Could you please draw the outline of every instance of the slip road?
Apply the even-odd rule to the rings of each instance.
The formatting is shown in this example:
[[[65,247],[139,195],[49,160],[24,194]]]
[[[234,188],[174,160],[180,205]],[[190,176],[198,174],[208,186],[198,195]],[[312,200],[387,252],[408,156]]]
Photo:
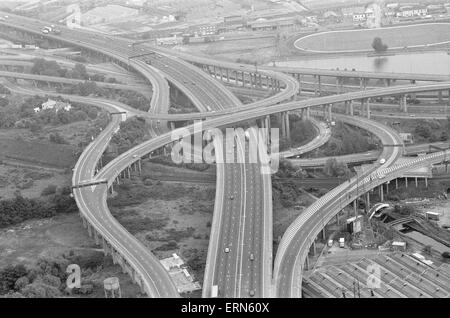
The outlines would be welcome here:
[[[215,311],[224,311],[227,313],[256,313],[269,312],[269,303],[248,303],[230,302],[225,303],[225,306],[195,304],[188,302],[189,303],[181,306],[181,313],[206,313],[210,315],[213,315]]]

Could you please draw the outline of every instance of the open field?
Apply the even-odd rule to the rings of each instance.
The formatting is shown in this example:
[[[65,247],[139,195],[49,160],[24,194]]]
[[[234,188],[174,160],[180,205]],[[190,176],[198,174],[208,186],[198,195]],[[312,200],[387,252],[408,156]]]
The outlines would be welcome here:
[[[74,153],[74,149],[70,146],[66,145],[53,144],[49,142],[33,142],[17,139],[0,139],[0,145],[1,153],[0,158],[16,160],[39,165],[60,168],[68,168],[74,166],[77,158]]]
[[[431,23],[429,24],[423,24],[375,29],[354,30],[336,31],[326,32],[310,35],[297,40],[294,45],[300,50],[323,53],[328,53],[373,51],[372,42],[375,37],[380,37],[384,43],[388,45],[390,49],[431,45],[450,41],[450,23]]]
[[[237,62],[254,63],[255,61],[260,64],[267,63],[274,59],[274,57],[278,56],[278,50],[276,46],[276,41],[275,37],[270,38],[266,37],[260,38],[248,38],[232,40],[213,42],[208,43],[179,46],[178,49],[194,54],[204,54],[212,56],[219,59],[227,60]]]
[[[210,228],[212,220],[212,214],[214,206],[215,184],[198,185],[170,182],[161,182],[151,178],[151,165],[144,163],[142,177],[135,176],[130,180],[126,180],[115,189],[119,191],[117,195],[109,200],[108,204],[113,214],[126,229],[140,240],[160,259],[169,257],[174,253],[180,254],[193,271],[196,281],[203,282],[203,273],[209,241]],[[191,174],[188,170],[186,173]]]
[[[55,170],[48,170],[33,167],[27,168],[21,166],[7,165],[0,165],[0,200],[14,198],[14,194],[16,191],[20,191],[21,195],[28,198],[35,198],[40,197],[43,190],[50,185],[55,185],[61,188],[70,185],[71,179],[71,174],[65,174],[64,172]]]

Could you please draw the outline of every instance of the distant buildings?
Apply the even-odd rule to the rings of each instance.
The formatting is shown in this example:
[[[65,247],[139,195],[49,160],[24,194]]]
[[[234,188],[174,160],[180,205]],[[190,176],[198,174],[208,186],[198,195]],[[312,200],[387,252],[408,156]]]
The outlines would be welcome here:
[[[401,17],[405,18],[412,17],[426,16],[427,14],[427,7],[420,5],[417,5],[413,6],[403,6],[399,8],[397,13],[397,17]]]
[[[172,37],[157,38],[156,41],[157,45],[163,46],[164,45],[178,45],[183,43],[183,37],[172,36]]]

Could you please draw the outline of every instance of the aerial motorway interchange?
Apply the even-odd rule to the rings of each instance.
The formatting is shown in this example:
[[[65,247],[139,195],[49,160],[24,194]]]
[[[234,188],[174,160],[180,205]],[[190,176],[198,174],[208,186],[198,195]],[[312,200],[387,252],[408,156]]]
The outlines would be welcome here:
[[[371,102],[380,97],[398,97],[400,111],[408,115],[407,96],[413,94],[439,99],[450,98],[450,77],[446,76],[317,70],[301,68],[258,66],[227,62],[179,52],[104,34],[61,27],[58,33],[42,32],[45,22],[9,14],[9,19],[0,22],[0,30],[16,34],[28,39],[43,38],[62,47],[71,47],[115,63],[136,74],[139,84],[118,84],[102,83],[106,88],[152,92],[147,113],[114,101],[99,98],[63,95],[67,100],[79,101],[105,109],[110,113],[110,121],[107,127],[86,147],[75,166],[72,180],[73,192],[83,223],[97,243],[124,269],[149,297],[179,297],[179,292],[157,257],[113,217],[107,205],[108,196],[122,179],[141,169],[141,160],[162,149],[169,152],[174,142],[171,136],[179,123],[188,123],[183,127],[192,134],[198,133],[195,123],[200,121],[203,132],[230,127],[257,127],[265,129],[267,144],[270,136],[270,117],[278,115],[281,119],[281,136],[290,138],[289,117],[295,115],[310,119],[317,131],[317,138],[301,148],[270,155],[292,158],[321,147],[330,137],[330,132],[317,117],[329,121],[337,120],[369,131],[381,141],[382,151],[373,155],[369,167],[330,191],[312,204],[289,226],[282,238],[274,256],[273,249],[272,183],[270,174],[261,174],[263,162],[249,163],[248,136],[236,134],[232,155],[238,163],[223,163],[227,153],[222,139],[213,139],[217,166],[215,202],[203,287],[203,297],[245,298],[302,297],[302,271],[308,267],[308,253],[316,238],[336,215],[373,189],[383,192],[385,185],[412,170],[431,164],[447,162],[450,151],[438,151],[405,161],[403,141],[395,130],[371,118],[378,115],[371,110]],[[134,116],[144,117],[150,123],[152,138],[122,154],[103,167],[99,163],[112,137],[120,128],[121,121]],[[199,112],[183,114],[169,114],[171,85],[186,95]],[[76,84],[77,80],[7,71],[1,71],[0,76],[49,83]],[[244,105],[232,91],[229,86],[266,90],[269,96]],[[47,95],[51,93],[11,85],[11,90],[24,95]],[[27,58],[0,60],[1,65],[26,65]],[[367,161],[366,154],[355,154],[354,162]],[[344,84],[347,79],[357,80],[357,85]],[[314,160],[304,159],[301,165],[313,164]]]

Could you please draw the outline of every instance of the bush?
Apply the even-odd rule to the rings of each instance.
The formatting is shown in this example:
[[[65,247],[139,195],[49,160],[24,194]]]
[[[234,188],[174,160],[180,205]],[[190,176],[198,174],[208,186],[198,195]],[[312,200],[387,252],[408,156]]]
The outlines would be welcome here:
[[[346,178],[350,176],[350,171],[345,163],[342,163],[338,162],[335,158],[331,158],[327,160],[323,169],[323,172],[327,175],[331,177],[346,177]]]
[[[14,291],[15,287],[15,285],[18,279],[27,275],[27,270],[24,265],[16,265],[14,266],[10,265],[0,270],[0,294],[5,294],[11,292],[9,291]]]
[[[78,209],[74,199],[67,195],[55,194],[54,196],[46,198],[45,200],[41,199],[30,199],[22,197],[19,192],[14,199],[2,200],[0,203],[0,228],[20,223],[26,220],[32,219],[52,217],[60,213],[71,213],[77,211]]]
[[[0,98],[0,107],[5,107],[9,105],[9,100],[5,98],[1,97]]]
[[[67,144],[67,143],[63,136],[62,136],[57,132],[53,133],[50,133],[49,138],[50,141],[57,144]]]

